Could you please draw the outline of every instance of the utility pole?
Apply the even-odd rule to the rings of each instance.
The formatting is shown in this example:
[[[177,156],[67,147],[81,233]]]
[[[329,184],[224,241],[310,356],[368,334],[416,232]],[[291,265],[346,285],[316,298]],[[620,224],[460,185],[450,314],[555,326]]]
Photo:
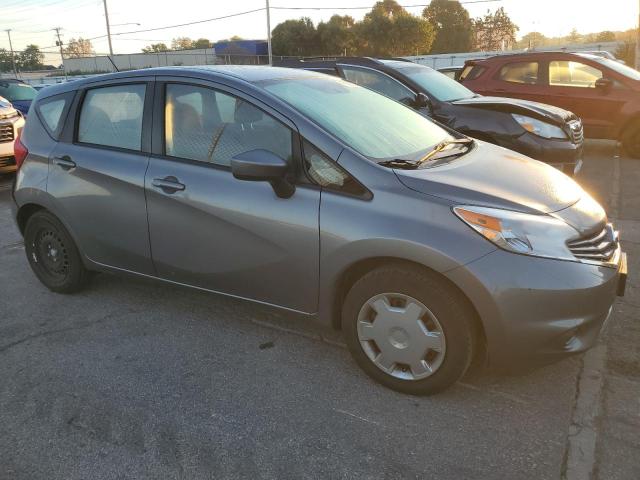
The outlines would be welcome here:
[[[17,79],[18,75],[16,66],[14,53],[12,45],[11,37],[10,33],[11,29],[7,29],[6,31],[8,35],[9,42],[11,55],[13,70],[16,77]]]
[[[267,30],[268,52],[268,57],[269,65],[272,65],[272,49],[271,38],[270,17],[270,13],[269,0],[266,0],[266,10],[267,26]]]
[[[112,45],[109,20],[107,4],[107,0],[103,0],[104,9],[106,22],[107,35],[108,39],[109,51],[110,55],[113,56],[113,52]]]
[[[66,82],[67,80],[66,68],[64,64],[63,47],[63,42],[61,41],[60,32],[60,27],[55,27],[53,30],[55,31],[58,39],[55,44],[59,47],[61,58],[63,71],[65,79]]]

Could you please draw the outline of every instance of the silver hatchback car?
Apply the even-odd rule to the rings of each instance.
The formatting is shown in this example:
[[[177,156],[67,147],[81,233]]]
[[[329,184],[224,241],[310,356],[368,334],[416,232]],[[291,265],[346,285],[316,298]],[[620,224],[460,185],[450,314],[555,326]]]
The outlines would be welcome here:
[[[28,262],[41,282],[54,292],[71,293],[83,287],[92,271],[125,272],[263,303],[313,317],[342,329],[353,357],[366,373],[389,388],[418,395],[438,392],[458,380],[477,356],[495,365],[554,360],[592,347],[607,319],[616,296],[623,293],[627,267],[617,236],[601,207],[572,180],[551,167],[504,149],[446,130],[403,105],[364,88],[320,73],[287,69],[236,66],[149,69],[102,76],[49,87],[40,92],[14,152],[19,169],[13,193],[15,217],[24,238]]]

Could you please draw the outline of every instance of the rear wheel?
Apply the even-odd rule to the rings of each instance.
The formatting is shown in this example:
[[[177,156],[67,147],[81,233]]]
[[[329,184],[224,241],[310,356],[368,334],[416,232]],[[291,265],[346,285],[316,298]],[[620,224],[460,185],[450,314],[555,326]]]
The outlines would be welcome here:
[[[87,284],[89,273],[84,266],[75,243],[66,229],[56,217],[47,211],[38,211],[29,218],[25,230],[25,250],[30,266],[38,278],[46,287],[55,292],[62,293],[72,293],[80,290]]]
[[[465,299],[453,288],[435,274],[416,267],[404,265],[391,265],[378,268],[366,274],[354,284],[345,299],[342,318],[343,328],[349,349],[359,366],[372,378],[390,388],[406,393],[419,395],[436,393],[456,382],[467,371],[473,355],[473,313]]]
[[[640,158],[640,121],[637,121],[626,129],[622,137],[622,144],[626,152],[632,157],[636,158]]]

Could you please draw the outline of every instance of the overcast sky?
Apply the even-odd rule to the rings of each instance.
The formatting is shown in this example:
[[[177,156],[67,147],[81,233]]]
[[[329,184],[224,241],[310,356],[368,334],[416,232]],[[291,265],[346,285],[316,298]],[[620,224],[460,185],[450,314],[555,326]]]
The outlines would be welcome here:
[[[549,36],[567,35],[574,26],[579,32],[586,33],[607,30],[624,30],[636,27],[638,19],[638,0],[501,0],[503,1],[470,3],[464,4],[473,18],[502,6],[520,28],[518,37],[534,30]],[[100,36],[106,33],[102,0],[0,0],[0,26],[2,30],[12,28],[13,49],[19,50],[31,42],[45,48],[56,44],[52,27],[60,26],[64,41],[79,36],[87,38]],[[107,0],[113,33],[152,28],[207,19],[265,7],[265,0],[180,0],[171,2],[158,0]],[[169,44],[173,37],[186,36],[194,39],[204,37],[213,41],[238,35],[244,38],[266,38],[266,16],[264,10],[232,18],[164,30],[113,36],[114,53],[137,53],[146,44],[162,42]],[[310,17],[316,23],[329,18],[335,13],[348,14],[360,20],[369,9],[353,10],[336,10],[287,10],[273,9],[271,15],[271,28],[289,18]],[[270,0],[271,7],[371,7],[375,2],[370,0]],[[91,40],[97,53],[107,53],[108,49],[106,37]],[[0,48],[9,48],[6,32],[0,32]],[[400,5],[428,4],[428,0],[403,0]],[[424,7],[407,8],[412,14],[420,14]],[[57,61],[56,57],[47,55],[47,61],[53,63]],[[125,23],[140,23],[140,25],[117,25]]]

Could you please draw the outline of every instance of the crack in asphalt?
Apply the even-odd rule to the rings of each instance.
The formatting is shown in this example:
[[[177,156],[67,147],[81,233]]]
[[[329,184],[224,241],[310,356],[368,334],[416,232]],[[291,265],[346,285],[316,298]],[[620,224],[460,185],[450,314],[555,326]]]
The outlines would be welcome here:
[[[59,333],[63,333],[75,330],[79,330],[91,327],[109,320],[120,314],[126,314],[137,313],[134,311],[129,310],[122,312],[123,311],[109,313],[94,321],[59,329],[45,331],[29,335],[8,344],[0,346],[0,354],[5,352],[14,347],[38,338],[45,337]]]

